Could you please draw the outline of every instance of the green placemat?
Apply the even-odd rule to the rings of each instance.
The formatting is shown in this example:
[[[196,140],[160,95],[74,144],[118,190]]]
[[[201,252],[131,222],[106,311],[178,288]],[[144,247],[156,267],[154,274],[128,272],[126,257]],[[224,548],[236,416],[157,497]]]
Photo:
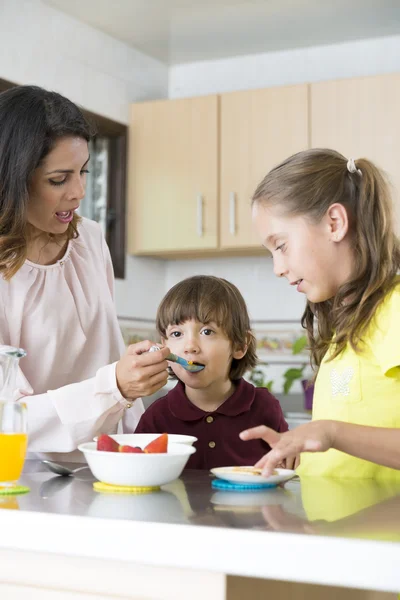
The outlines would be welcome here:
[[[0,487],[0,496],[5,495],[12,495],[25,494],[30,492],[30,488],[29,487],[21,486],[15,486],[11,487]]]

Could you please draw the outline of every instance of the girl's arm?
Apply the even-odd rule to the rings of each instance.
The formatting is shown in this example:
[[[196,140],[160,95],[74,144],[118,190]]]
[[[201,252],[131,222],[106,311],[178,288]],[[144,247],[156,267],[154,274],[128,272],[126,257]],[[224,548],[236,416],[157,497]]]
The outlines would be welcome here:
[[[263,468],[263,475],[270,475],[274,468],[288,457],[305,452],[323,452],[332,448],[362,459],[395,469],[400,469],[400,429],[385,428],[357,425],[338,421],[322,420],[316,420],[298,427],[291,431],[280,434],[264,426],[256,427],[242,432],[240,436],[242,440],[262,439],[270,445],[272,450],[259,461],[255,466]]]

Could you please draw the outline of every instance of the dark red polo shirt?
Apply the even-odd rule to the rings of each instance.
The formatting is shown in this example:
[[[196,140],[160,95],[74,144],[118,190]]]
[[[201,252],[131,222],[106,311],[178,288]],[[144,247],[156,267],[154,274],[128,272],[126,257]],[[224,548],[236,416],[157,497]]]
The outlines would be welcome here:
[[[195,444],[197,451],[188,459],[187,468],[202,469],[209,469],[214,467],[240,465],[253,465],[271,448],[262,440],[242,441],[238,436],[242,430],[263,424],[279,432],[285,432],[288,428],[278,400],[265,388],[257,388],[243,379],[240,379],[234,392],[215,412],[205,412],[190,402],[185,393],[184,385],[180,382],[165,396],[155,401],[143,414],[136,429],[136,433],[160,433],[182,434],[195,436],[199,439]]]

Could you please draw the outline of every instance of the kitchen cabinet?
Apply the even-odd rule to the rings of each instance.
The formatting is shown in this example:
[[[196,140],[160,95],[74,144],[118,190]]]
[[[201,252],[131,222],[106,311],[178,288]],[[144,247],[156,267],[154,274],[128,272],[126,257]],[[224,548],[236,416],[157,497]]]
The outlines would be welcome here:
[[[391,74],[317,83],[310,85],[311,117],[311,147],[329,147],[337,150],[347,157],[359,158],[365,157],[373,161],[386,172],[392,185],[397,221],[397,231],[400,232],[399,224],[400,220],[400,168],[400,74]]]
[[[308,84],[221,94],[220,137],[220,243],[221,249],[259,247],[260,243],[253,230],[251,220],[250,200],[255,188],[270,169],[291,154],[309,148],[308,95]]]
[[[218,221],[217,203],[218,189],[218,95],[206,97],[141,103],[132,105],[129,141],[128,176],[128,253],[155,255],[170,253],[217,249]]]

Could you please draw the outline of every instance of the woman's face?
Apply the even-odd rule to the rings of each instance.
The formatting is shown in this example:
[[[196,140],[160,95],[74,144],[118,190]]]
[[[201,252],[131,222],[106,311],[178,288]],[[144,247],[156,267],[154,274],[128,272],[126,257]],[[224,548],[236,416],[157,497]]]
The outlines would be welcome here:
[[[28,223],[39,231],[58,235],[66,232],[74,214],[85,194],[87,166],[89,160],[88,143],[84,138],[67,136],[59,139],[52,150],[34,172],[29,188],[29,198],[27,214]]]

